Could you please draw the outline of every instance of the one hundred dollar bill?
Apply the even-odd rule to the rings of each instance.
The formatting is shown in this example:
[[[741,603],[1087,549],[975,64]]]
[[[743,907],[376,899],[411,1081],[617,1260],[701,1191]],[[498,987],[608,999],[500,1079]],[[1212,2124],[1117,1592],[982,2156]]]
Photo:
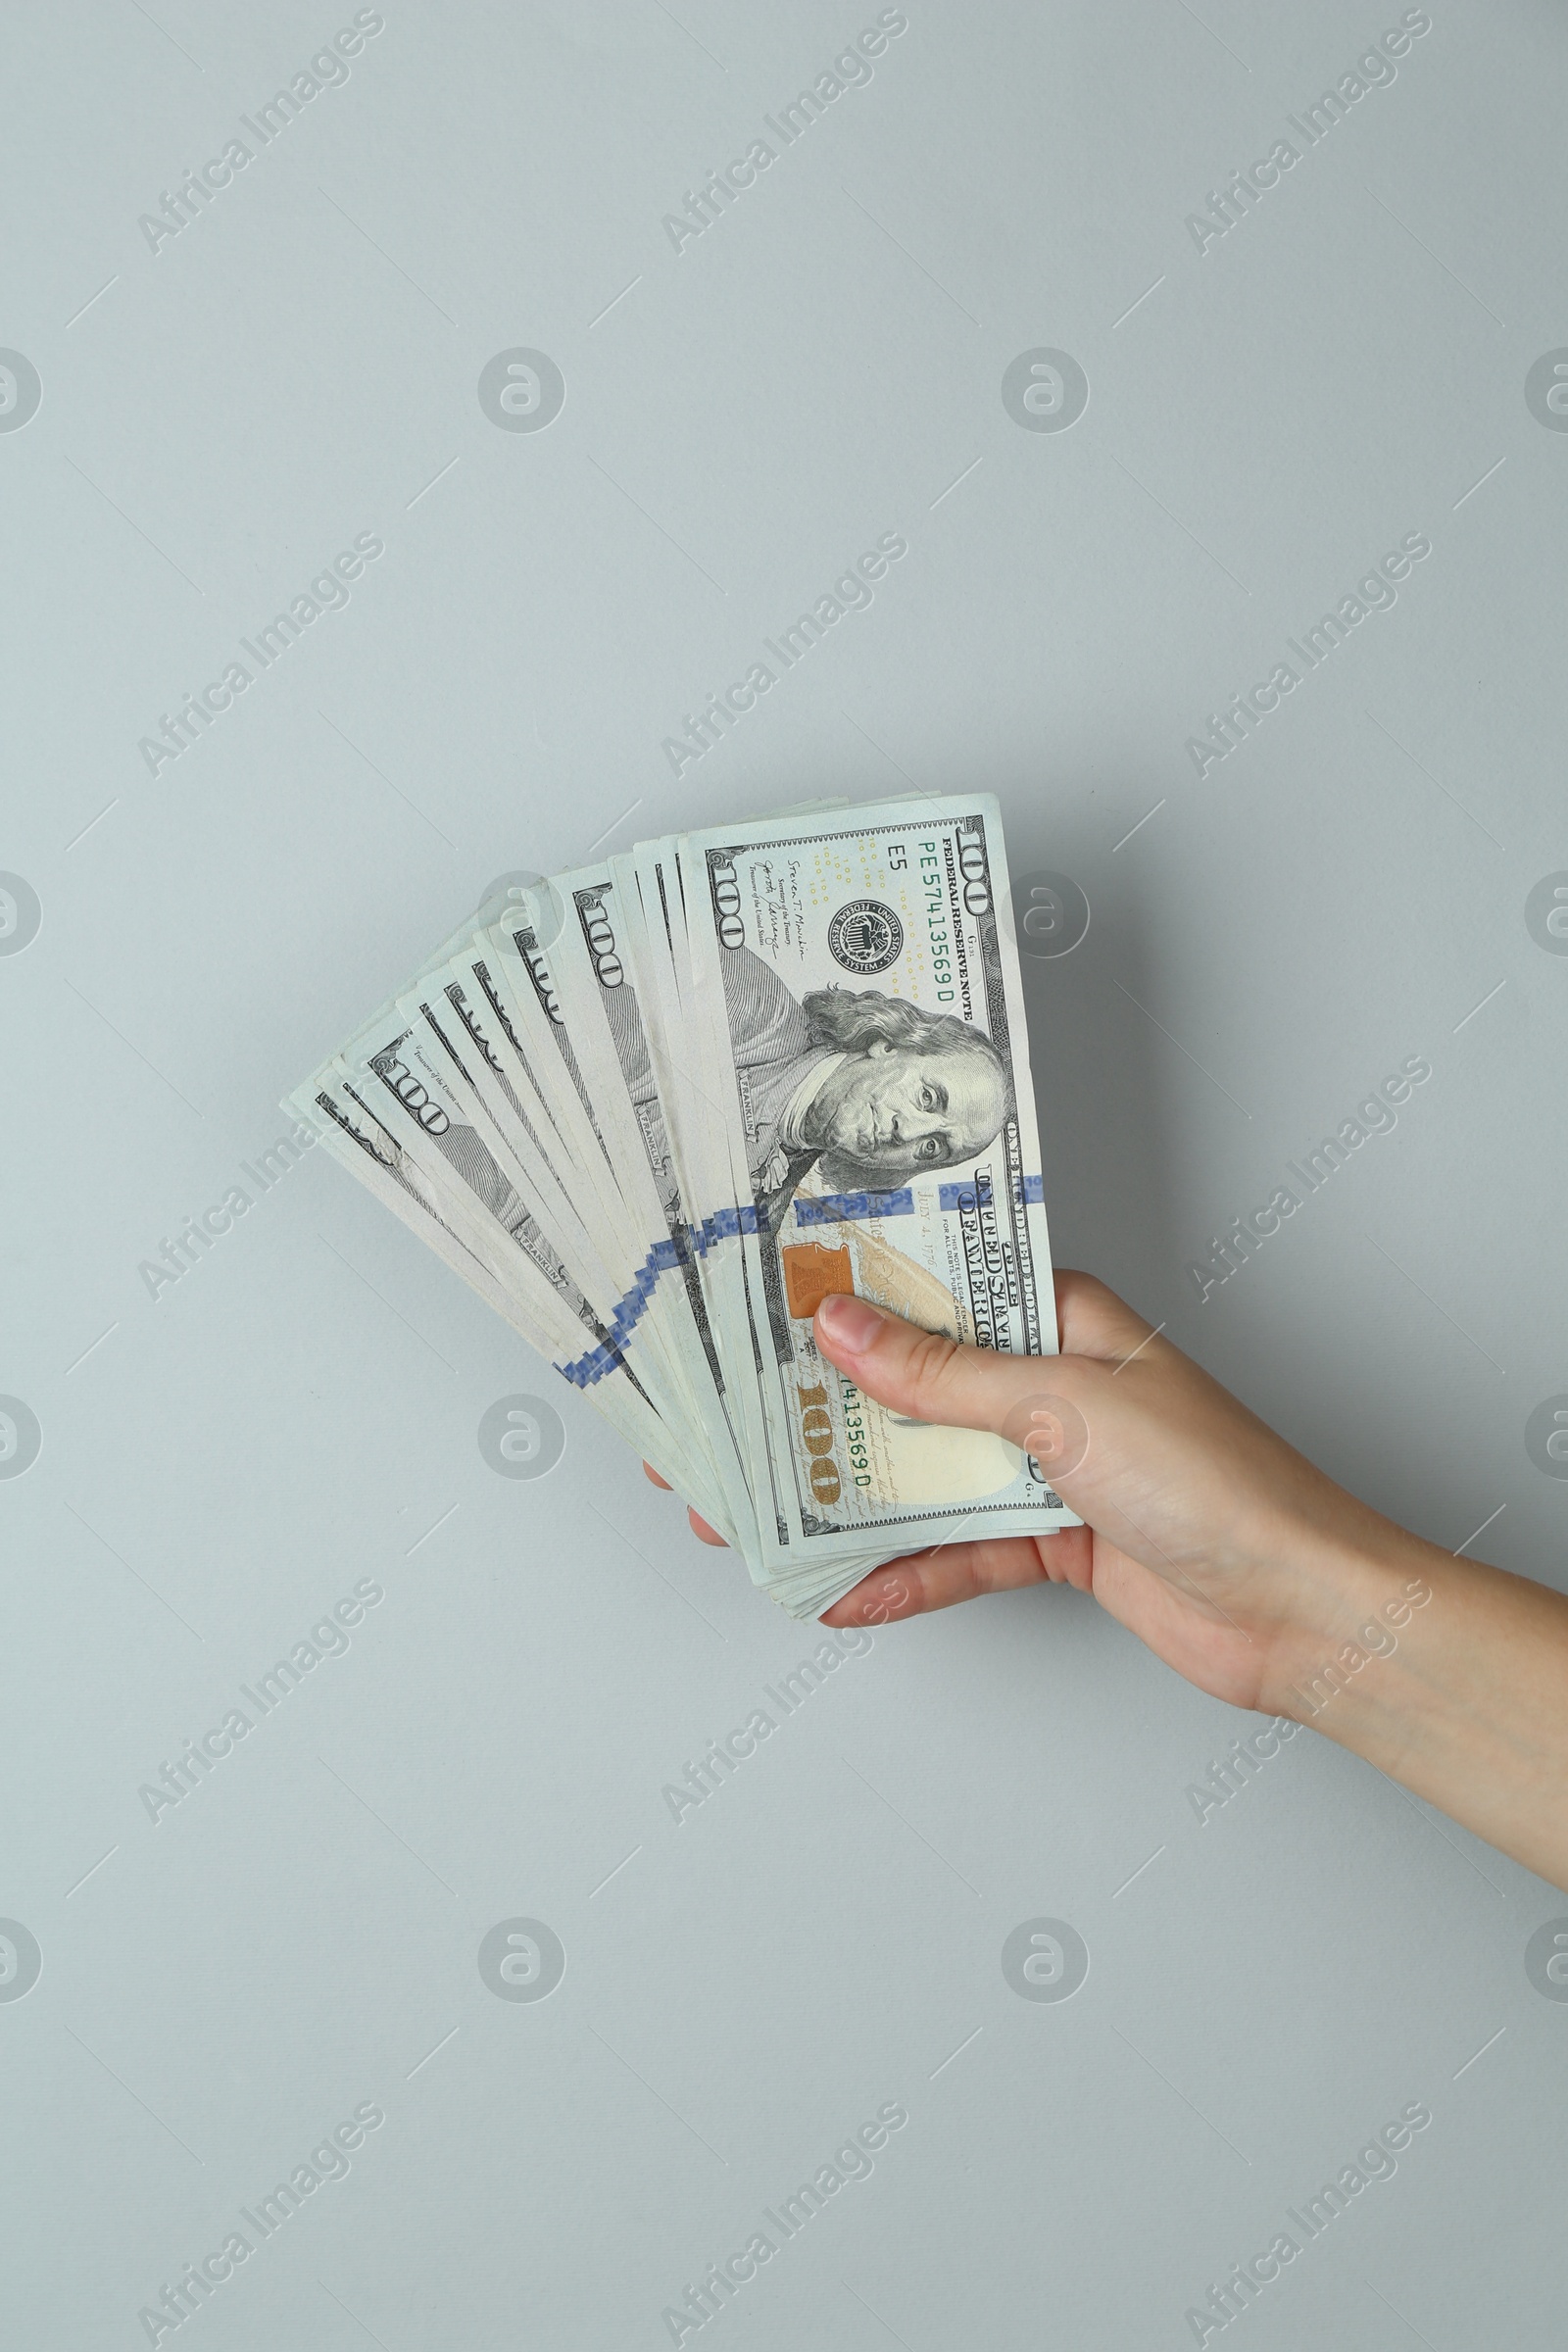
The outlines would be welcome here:
[[[737,1219],[734,1247],[758,1342],[775,1482],[760,1520],[769,1568],[796,1575],[896,1542],[909,1550],[964,1537],[1045,1533],[1072,1521],[1029,1455],[992,1434],[912,1426],[858,1393],[815,1348],[810,1318],[824,1295],[851,1292],[970,1344],[1020,1355],[1054,1354],[1056,1335],[1041,1155],[1015,949],[1001,915],[1009,899],[999,808],[990,797],[955,798],[824,812],[688,836],[679,845],[689,950],[706,1040],[720,1061]]]

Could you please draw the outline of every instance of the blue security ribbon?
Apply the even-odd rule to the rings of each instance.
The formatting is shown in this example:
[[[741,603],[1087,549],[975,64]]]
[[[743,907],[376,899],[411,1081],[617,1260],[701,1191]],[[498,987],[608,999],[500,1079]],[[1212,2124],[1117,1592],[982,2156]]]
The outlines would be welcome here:
[[[906,1188],[888,1192],[857,1192],[834,1194],[817,1199],[796,1199],[795,1217],[798,1226],[866,1219],[875,1216],[910,1215],[915,1210],[912,1191]]]

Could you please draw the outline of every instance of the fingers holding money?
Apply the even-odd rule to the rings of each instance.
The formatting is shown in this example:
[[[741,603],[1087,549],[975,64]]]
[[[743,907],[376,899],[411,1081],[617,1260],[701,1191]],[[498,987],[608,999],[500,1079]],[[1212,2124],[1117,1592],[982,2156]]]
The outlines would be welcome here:
[[[992,1593],[1014,1591],[1049,1582],[1088,1587],[1091,1538],[1086,1528],[1064,1528],[1059,1534],[1034,1539],[1005,1539],[950,1544],[880,1566],[824,1613],[820,1621],[830,1627],[876,1627]]]
[[[1055,1488],[1079,1468],[1090,1448],[1086,1412],[1111,1376],[1101,1362],[1086,1358],[1030,1356],[964,1345],[945,1335],[924,1330],[855,1296],[828,1296],[815,1310],[814,1333],[821,1352],[876,1401],[916,1423],[994,1432],[1032,1456]]]

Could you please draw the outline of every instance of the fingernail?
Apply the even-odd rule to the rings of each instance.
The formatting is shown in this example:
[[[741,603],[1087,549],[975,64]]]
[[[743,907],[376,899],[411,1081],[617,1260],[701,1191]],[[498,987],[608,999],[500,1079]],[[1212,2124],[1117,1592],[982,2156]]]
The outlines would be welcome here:
[[[888,1318],[868,1302],[853,1295],[833,1294],[821,1300],[816,1311],[817,1328],[821,1337],[846,1351],[858,1354],[868,1348]]]

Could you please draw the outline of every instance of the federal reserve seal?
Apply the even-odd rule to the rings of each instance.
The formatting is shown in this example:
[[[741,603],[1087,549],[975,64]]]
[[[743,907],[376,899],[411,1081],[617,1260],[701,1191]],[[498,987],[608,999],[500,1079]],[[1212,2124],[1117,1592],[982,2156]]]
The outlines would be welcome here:
[[[904,927],[895,909],[871,899],[860,899],[842,906],[830,920],[827,937],[830,953],[843,969],[861,975],[878,974],[889,968],[900,956],[904,942]]]

